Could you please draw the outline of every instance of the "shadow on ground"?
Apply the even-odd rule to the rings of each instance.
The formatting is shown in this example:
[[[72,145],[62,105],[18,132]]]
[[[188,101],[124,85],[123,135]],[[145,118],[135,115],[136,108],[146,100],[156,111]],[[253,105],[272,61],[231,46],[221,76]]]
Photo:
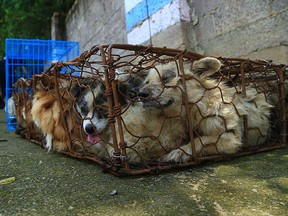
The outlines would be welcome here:
[[[210,163],[188,169],[160,174],[125,178],[114,177],[110,174],[104,174],[97,165],[68,157],[58,153],[47,153],[44,149],[21,138],[13,132],[6,131],[4,111],[0,109],[0,180],[12,177],[16,178],[14,182],[0,185],[0,216],[13,215],[135,215],[232,215],[287,215],[288,209],[288,148],[235,159],[228,162]]]

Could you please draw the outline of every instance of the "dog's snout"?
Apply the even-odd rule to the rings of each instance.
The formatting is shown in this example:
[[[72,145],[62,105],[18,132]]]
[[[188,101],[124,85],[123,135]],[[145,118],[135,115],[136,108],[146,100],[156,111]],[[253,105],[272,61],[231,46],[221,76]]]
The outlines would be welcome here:
[[[138,96],[143,97],[141,98],[145,98],[149,97],[149,93],[144,91],[140,91],[139,93],[138,91]]]
[[[94,126],[91,124],[87,124],[85,127],[85,132],[90,135],[95,133],[96,132]]]
[[[136,88],[132,88],[134,89],[131,89],[129,93],[129,97],[132,99],[138,96],[138,89]]]

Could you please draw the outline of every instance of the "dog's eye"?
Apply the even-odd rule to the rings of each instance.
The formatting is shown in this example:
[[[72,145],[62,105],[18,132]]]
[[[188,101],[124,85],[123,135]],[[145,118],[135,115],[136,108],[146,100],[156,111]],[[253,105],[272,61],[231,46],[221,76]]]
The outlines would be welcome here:
[[[104,94],[101,94],[96,98],[95,103],[98,105],[100,105],[106,102],[106,98]]]
[[[167,84],[170,80],[170,78],[168,77],[162,77],[161,80],[163,84]]]
[[[86,116],[88,113],[88,109],[85,107],[81,107],[81,110],[80,108],[82,115]]]
[[[175,72],[171,71],[172,70],[169,70],[165,71],[165,72],[161,78],[161,80],[163,84],[166,84],[171,80],[176,77],[176,76]]]

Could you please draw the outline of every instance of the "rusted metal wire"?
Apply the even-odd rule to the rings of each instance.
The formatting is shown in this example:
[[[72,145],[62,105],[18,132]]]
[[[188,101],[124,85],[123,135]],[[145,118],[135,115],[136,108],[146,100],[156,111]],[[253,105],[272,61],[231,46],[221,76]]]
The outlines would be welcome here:
[[[184,50],[180,50],[147,46],[137,46],[126,44],[112,44],[110,45],[96,45],[76,58],[66,62],[53,63],[42,75],[35,75],[29,80],[19,80],[14,85],[14,97],[17,113],[17,119],[19,127],[18,133],[25,138],[44,147],[46,143],[44,129],[39,129],[32,120],[31,111],[33,96],[39,91],[44,91],[56,98],[56,102],[46,109],[52,109],[56,105],[60,107],[59,120],[65,132],[60,141],[66,143],[67,147],[65,150],[53,149],[72,157],[90,160],[99,164],[106,171],[118,176],[144,174],[194,166],[206,161],[228,160],[232,158],[285,147],[287,134],[286,117],[286,100],[288,89],[285,72],[287,67],[283,65],[278,65],[265,61],[252,61],[248,59],[217,57],[222,63],[222,67],[218,72],[211,75],[209,79],[213,79],[217,85],[209,88],[202,84],[200,78],[194,77],[189,71],[194,62],[206,56]],[[136,103],[139,103],[139,99],[135,100],[121,91],[121,86],[128,85],[134,77],[143,79],[146,70],[155,70],[160,75],[159,67],[168,68],[170,64],[177,75],[181,78],[181,86],[164,86],[158,96],[151,99],[156,103],[160,103],[163,92],[170,88],[178,89],[181,94],[181,108],[178,114],[171,116],[165,114],[165,107],[159,108],[163,120],[158,129],[158,134],[137,132],[128,124],[125,116],[129,115]],[[204,101],[205,94],[215,91],[219,92],[223,105],[232,105],[243,122],[243,149],[234,154],[228,156],[220,152],[217,145],[222,135],[221,133],[214,143],[203,144],[202,135],[193,119],[196,114],[190,111],[192,105],[196,109],[200,124],[216,116],[214,114],[204,115],[197,103]],[[234,102],[227,100],[223,87],[223,82],[230,87],[230,91],[234,91],[233,100],[240,94],[243,98],[247,97],[247,88],[252,88],[269,100],[273,96],[274,103],[272,111],[271,129],[266,142],[262,145],[256,146],[249,146],[249,130],[257,130],[260,135],[259,140],[263,134],[259,128],[249,128],[247,116],[242,116]],[[93,87],[98,80],[104,85],[105,105],[107,109],[94,101],[94,110],[106,110],[108,124],[103,133],[107,133],[107,137],[103,136],[100,146],[102,150],[98,151],[99,143],[92,143],[88,141],[88,137],[83,128],[84,122],[91,121],[93,117],[84,117],[80,115],[77,105],[79,98],[72,93],[74,86],[78,86],[86,90],[96,97]],[[179,148],[183,148],[184,143],[190,143],[191,153],[182,150],[184,154],[189,156],[189,160],[177,163],[166,161],[146,159],[147,155],[143,155],[143,150],[139,145],[144,142],[155,146],[163,152],[161,156]],[[163,131],[167,130],[168,124],[174,121],[183,121],[184,131],[177,135],[178,141],[170,140],[175,143],[174,149],[170,149],[163,141]],[[194,91],[186,86],[192,80],[199,85],[204,93],[196,102],[189,97],[187,92]],[[229,131],[225,117],[219,116],[224,125],[224,133]],[[216,154],[207,155],[203,152],[207,149],[216,149]],[[198,152],[195,141],[198,138],[203,148]],[[129,77],[123,80],[118,80],[119,71]],[[139,160],[134,161],[131,157],[132,152]],[[91,84],[85,85],[81,83],[88,79]],[[135,121],[142,118],[140,116],[135,116]]]

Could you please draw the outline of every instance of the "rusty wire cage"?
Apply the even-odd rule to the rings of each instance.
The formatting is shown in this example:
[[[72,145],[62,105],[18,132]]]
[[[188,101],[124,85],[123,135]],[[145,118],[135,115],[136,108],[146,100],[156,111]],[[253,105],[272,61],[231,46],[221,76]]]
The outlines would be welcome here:
[[[94,47],[71,61],[52,64],[43,74],[35,75],[29,80],[20,79],[14,85],[14,97],[16,106],[18,123],[16,132],[25,138],[44,147],[50,141],[54,150],[78,158],[90,160],[99,164],[104,170],[120,176],[142,174],[196,165],[205,161],[220,160],[285,147],[286,143],[286,102],[285,65],[276,65],[268,61],[252,61],[248,59],[218,57],[222,64],[220,70],[204,78],[213,81],[214,85],[208,88],[200,79],[201,74],[195,75],[191,69],[192,63],[206,57],[195,53],[173,49],[141,46],[113,44]],[[203,114],[200,104],[207,103],[203,99],[210,94],[218,91],[221,106],[230,107],[239,124],[243,125],[241,131],[241,145],[239,149],[231,154],[225,154],[218,145],[221,141],[223,134],[235,135],[236,131],[229,131],[229,124],[226,115],[219,114],[226,131],[220,132],[214,143],[206,143],[202,140],[203,132],[200,125],[219,116],[214,113]],[[258,127],[251,129],[258,131],[261,144],[254,145],[249,142],[249,119],[254,112],[241,114],[238,107],[243,101],[250,98],[251,88],[254,95],[261,95],[261,100],[270,104],[269,111],[269,129],[265,135]],[[143,100],[139,99],[139,92],[145,88],[145,77],[152,69],[161,80],[159,92],[157,98],[151,98],[147,99],[149,106],[143,106]],[[91,120],[100,113],[106,121],[107,125],[101,132],[100,140],[91,140],[83,128],[86,123],[96,123]],[[178,80],[172,85],[161,78],[162,71],[173,71]],[[90,106],[99,113],[88,115],[88,102],[84,100],[84,107],[80,107],[79,103],[83,103],[84,99],[79,95],[84,93],[92,95]],[[31,111],[36,116],[46,116],[46,122],[51,122],[53,130],[48,130],[31,115]],[[169,89],[169,95],[177,93],[177,98],[173,98],[161,107],[164,96]],[[260,110],[256,96],[250,99],[248,106],[253,106]],[[175,154],[182,154],[179,160],[161,160],[171,156],[176,149]],[[51,97],[38,108],[33,109],[37,102],[47,97]],[[174,106],[175,112],[171,115],[166,113],[166,107]],[[199,90],[203,94],[196,100],[190,100]],[[230,101],[224,99],[228,93],[233,96]],[[74,94],[75,86],[80,90],[79,94]],[[157,87],[152,85],[150,91],[156,91]],[[192,89],[189,82],[197,82]],[[234,140],[232,139],[225,144],[230,145]],[[189,146],[189,152],[182,146]],[[81,115],[81,111],[86,112],[86,116]],[[89,128],[94,132],[98,128]],[[154,115],[156,106],[158,114]],[[46,137],[52,136],[52,141]],[[194,124],[195,118],[199,122]],[[179,100],[176,108],[176,100]],[[157,132],[152,131],[156,128]]]

